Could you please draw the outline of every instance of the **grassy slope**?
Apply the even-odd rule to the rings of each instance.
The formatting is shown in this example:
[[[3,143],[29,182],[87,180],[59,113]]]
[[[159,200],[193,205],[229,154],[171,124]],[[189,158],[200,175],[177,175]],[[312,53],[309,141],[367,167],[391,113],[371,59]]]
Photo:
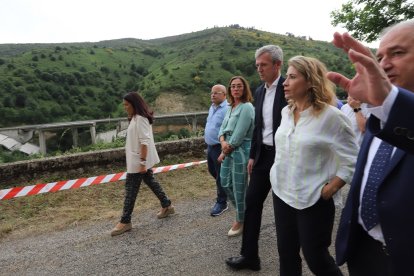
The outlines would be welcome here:
[[[154,105],[159,95],[167,95],[173,92],[184,96],[183,111],[206,110],[209,104],[208,92],[211,86],[216,83],[226,84],[232,75],[242,75],[249,80],[253,89],[260,83],[254,68],[254,52],[258,47],[268,44],[278,44],[283,48],[286,60],[297,54],[315,56],[325,62],[330,70],[337,70],[349,75],[353,70],[344,54],[325,42],[311,41],[250,29],[225,27],[209,29],[193,33],[153,40],[122,39],[92,43],[40,44],[0,45],[0,110],[3,115],[0,119],[0,127],[6,126],[46,122],[116,117],[121,115],[120,100],[125,91],[139,90],[159,114],[163,112],[167,107]]]

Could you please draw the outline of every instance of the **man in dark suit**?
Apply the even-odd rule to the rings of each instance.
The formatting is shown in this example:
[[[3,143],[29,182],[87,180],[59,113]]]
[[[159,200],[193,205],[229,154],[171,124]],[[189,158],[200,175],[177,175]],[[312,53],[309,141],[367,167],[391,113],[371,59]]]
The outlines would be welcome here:
[[[336,256],[339,266],[347,262],[350,275],[413,275],[414,237],[414,89],[414,20],[409,20],[386,29],[383,33],[377,53],[377,62],[373,57],[370,51],[349,35],[335,33],[333,42],[336,46],[345,50],[356,67],[357,74],[351,81],[336,73],[329,73],[328,77],[348,91],[351,97],[371,105],[371,115],[367,123],[367,130],[359,153],[354,176],[338,230],[336,244]]]
[[[284,94],[283,85],[284,79],[281,75],[281,71],[283,60],[283,53],[280,47],[273,45],[267,45],[256,50],[255,57],[257,70],[261,79],[264,83],[256,89],[254,96],[255,100],[255,124],[251,146],[250,157],[247,168],[250,175],[250,180],[246,196],[246,207],[242,241],[241,256],[228,258],[226,261],[227,265],[235,269],[243,269],[260,270],[260,261],[258,253],[258,243],[261,224],[263,205],[271,187],[269,173],[274,161],[275,152],[274,137],[276,131],[281,122],[281,111],[283,107],[287,105]]]

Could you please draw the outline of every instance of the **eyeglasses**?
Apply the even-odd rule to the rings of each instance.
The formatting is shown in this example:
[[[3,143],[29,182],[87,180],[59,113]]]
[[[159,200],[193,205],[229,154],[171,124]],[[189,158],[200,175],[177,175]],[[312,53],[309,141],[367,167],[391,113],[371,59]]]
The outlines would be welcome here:
[[[241,89],[245,86],[239,84],[237,85],[231,85],[230,87],[232,90],[237,89]]]
[[[214,95],[224,94],[224,92],[212,92],[209,94]]]

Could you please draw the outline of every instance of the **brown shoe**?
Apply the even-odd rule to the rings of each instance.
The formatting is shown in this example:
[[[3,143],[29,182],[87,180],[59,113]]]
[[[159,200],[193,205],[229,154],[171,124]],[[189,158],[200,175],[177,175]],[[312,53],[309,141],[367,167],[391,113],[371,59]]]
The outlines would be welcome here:
[[[160,219],[165,218],[171,214],[174,214],[175,212],[174,206],[172,205],[169,206],[165,208],[162,208],[160,212],[157,213],[157,218]]]
[[[111,232],[111,236],[116,236],[124,233],[131,230],[132,228],[132,224],[130,223],[126,223],[126,224],[119,222],[113,229]]]

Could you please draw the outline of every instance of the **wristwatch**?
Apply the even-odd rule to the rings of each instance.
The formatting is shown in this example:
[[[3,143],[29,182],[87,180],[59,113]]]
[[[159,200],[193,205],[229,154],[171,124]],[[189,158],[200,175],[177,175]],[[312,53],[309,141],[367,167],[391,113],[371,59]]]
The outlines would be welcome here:
[[[355,108],[352,110],[356,113],[362,110],[361,109],[359,106],[359,108]]]

